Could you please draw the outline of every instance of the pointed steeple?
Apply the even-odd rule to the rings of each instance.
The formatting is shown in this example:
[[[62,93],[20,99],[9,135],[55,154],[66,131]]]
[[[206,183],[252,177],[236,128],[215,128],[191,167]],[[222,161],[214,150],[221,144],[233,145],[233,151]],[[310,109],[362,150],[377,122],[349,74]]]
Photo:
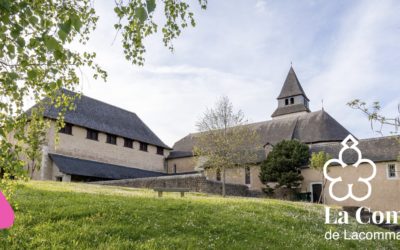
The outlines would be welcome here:
[[[292,66],[291,66],[283,86],[279,95],[277,99],[281,99],[290,97],[298,95],[303,95],[309,102],[309,100],[304,91]]]
[[[301,114],[306,112],[310,112],[309,107],[309,100],[304,91],[300,83],[292,66],[291,66],[287,76],[280,93],[278,97],[277,96],[278,102],[278,107],[272,115],[272,117],[283,117],[288,115],[297,114]]]

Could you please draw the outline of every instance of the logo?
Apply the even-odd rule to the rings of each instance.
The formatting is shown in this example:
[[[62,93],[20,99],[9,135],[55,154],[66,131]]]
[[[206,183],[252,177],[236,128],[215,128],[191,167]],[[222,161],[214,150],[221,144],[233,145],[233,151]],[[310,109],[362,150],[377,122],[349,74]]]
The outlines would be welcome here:
[[[8,202],[7,201],[5,197],[0,190],[0,230],[9,228],[13,225],[15,216],[14,217],[14,212],[12,208]]]
[[[337,201],[342,201],[346,200],[350,198],[356,201],[363,201],[369,198],[372,192],[370,181],[376,176],[376,167],[375,163],[368,159],[363,159],[362,154],[360,150],[357,146],[359,143],[352,135],[348,135],[341,143],[342,147],[343,146],[339,153],[339,159],[332,159],[328,161],[324,164],[323,173],[325,178],[330,181],[329,190],[329,194],[331,198]],[[359,177],[357,181],[366,185],[368,189],[367,194],[361,197],[359,197],[353,194],[353,184],[347,184],[347,194],[341,197],[337,197],[333,192],[334,185],[339,185],[343,181],[342,177],[338,177],[334,178],[330,177],[328,173],[328,169],[329,165],[334,164],[339,164],[343,168],[349,167],[349,166],[357,168],[363,163],[369,164],[372,168],[372,175],[366,178]],[[347,165],[343,160],[343,153],[348,149],[354,150],[357,154],[357,160],[353,165]],[[350,146],[347,144],[351,143]]]

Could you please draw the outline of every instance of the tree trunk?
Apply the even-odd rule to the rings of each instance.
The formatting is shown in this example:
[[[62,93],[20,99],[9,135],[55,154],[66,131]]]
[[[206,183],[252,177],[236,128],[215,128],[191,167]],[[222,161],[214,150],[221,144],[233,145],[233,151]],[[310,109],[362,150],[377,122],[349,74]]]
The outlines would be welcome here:
[[[35,161],[33,159],[32,162],[32,168],[30,170],[30,179],[32,180],[34,172],[35,168],[34,170],[35,165]]]
[[[225,183],[226,178],[225,178],[226,176],[225,171],[226,173],[225,168],[226,167],[223,167],[223,171],[222,182],[222,196],[224,197],[226,196],[226,192]]]
[[[323,180],[321,189],[321,193],[319,198],[318,203],[322,203],[325,204],[325,192],[326,178],[325,180],[324,176],[322,176],[322,180]]]

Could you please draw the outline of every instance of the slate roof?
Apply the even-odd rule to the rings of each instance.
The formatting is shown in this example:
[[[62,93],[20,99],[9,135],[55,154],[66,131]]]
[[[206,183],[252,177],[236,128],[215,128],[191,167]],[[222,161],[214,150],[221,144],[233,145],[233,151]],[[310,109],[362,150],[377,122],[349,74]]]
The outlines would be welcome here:
[[[168,159],[173,159],[180,158],[191,157],[193,156],[193,152],[191,151],[177,151],[173,150],[175,151],[171,151],[167,158]]]
[[[76,106],[76,109],[72,111],[67,111],[65,115],[65,122],[84,127],[130,139],[170,149],[142,120],[134,113],[114,106],[89,97],[81,95],[81,98],[76,98],[74,102]],[[56,119],[60,110],[53,107],[47,107],[44,113],[44,116],[49,118]],[[77,94],[67,90],[63,90],[65,94],[74,95]]]
[[[283,140],[289,140],[296,139],[304,143],[335,142],[340,142],[351,133],[346,129],[326,112],[323,110],[309,113],[301,114],[299,116],[276,119],[245,125],[257,131],[261,140],[254,145],[260,144],[263,145],[270,144],[274,145]],[[174,144],[173,148],[174,148],[169,157],[170,159],[175,158],[187,157],[191,156],[193,148],[195,144],[197,133],[193,133],[186,136]]]
[[[157,172],[144,170],[136,168],[127,167],[105,163],[75,158],[70,157],[56,154],[49,154],[50,157],[58,167],[60,171],[66,174],[82,176],[93,177],[116,180],[121,179],[137,178],[152,177],[163,176],[168,174]]]
[[[366,158],[376,162],[396,161],[400,155],[400,136],[386,136],[388,137],[383,137],[364,139],[359,140],[359,144],[358,147],[361,151],[363,158]],[[334,143],[325,143],[310,145],[310,152],[318,152],[323,151],[328,153],[334,158],[338,158],[340,149],[343,147],[338,141]],[[353,150],[346,150],[343,155],[343,159],[347,164],[351,164],[357,162],[357,153]]]
[[[291,105],[287,106],[279,107],[275,110],[271,116],[272,117],[280,116],[282,115],[294,113],[301,112],[303,111],[310,112],[309,108],[307,107],[303,104],[294,104],[296,105]]]
[[[308,100],[309,100],[304,91],[299,81],[295,72],[294,71],[293,67],[291,67],[289,71],[280,93],[277,99],[281,99],[298,95],[302,95]]]

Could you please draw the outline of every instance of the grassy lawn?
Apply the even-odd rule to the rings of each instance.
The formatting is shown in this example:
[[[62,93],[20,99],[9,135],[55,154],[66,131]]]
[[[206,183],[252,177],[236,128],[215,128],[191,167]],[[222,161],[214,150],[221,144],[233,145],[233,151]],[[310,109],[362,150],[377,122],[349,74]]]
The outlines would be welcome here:
[[[351,225],[337,227],[324,225],[324,212],[322,206],[307,204],[264,199],[228,198],[192,193],[181,199],[178,194],[168,194],[158,199],[156,193],[149,190],[70,183],[40,182],[29,182],[22,185],[17,194],[16,200],[18,205],[15,224],[12,229],[0,232],[0,249],[30,249],[34,248],[49,249],[304,249],[346,249],[350,248],[369,249],[400,249],[399,241],[352,241],[348,240],[328,241],[324,239],[325,232],[330,229],[341,231],[381,231],[374,226],[357,226],[353,221]]]

